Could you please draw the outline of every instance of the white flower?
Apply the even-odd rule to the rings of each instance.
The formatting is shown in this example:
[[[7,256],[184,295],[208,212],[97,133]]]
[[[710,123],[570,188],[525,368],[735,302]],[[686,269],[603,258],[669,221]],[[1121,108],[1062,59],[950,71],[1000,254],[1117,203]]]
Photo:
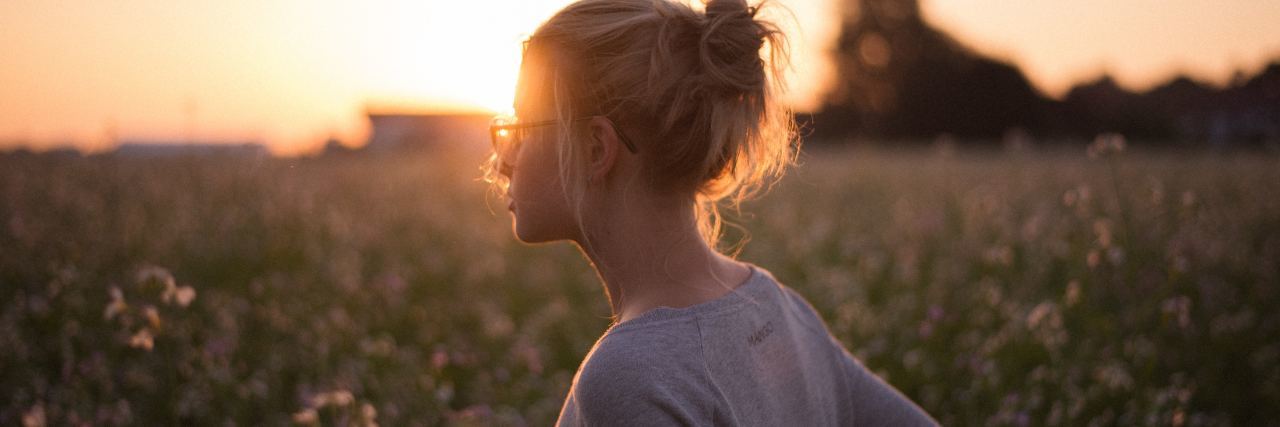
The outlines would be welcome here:
[[[22,414],[22,427],[45,427],[47,422],[45,411],[43,405],[39,403]]]
[[[153,306],[149,305],[144,308],[144,315],[151,327],[159,329],[161,325],[161,319],[158,310]]]
[[[159,282],[167,289],[172,288],[175,281],[171,273],[167,270],[161,267],[155,266],[149,266],[141,269],[137,275],[137,281],[140,283],[145,283],[151,281],[155,281]]]
[[[186,307],[196,298],[196,291],[191,286],[177,286],[172,284],[171,282],[162,295],[162,300],[166,303],[173,304],[175,303],[182,307]]]
[[[139,348],[150,351],[154,348],[154,338],[149,329],[143,328],[136,333],[130,338],[129,345],[135,348]]]
[[[122,292],[118,287],[112,287],[110,290],[111,300],[104,311],[104,319],[109,320],[113,319],[116,316],[125,311],[128,307],[124,300]]]
[[[178,304],[183,307],[187,307],[196,297],[196,291],[191,286],[181,286],[177,288],[175,298]]]
[[[297,424],[305,424],[312,425],[318,423],[318,414],[316,410],[311,408],[307,408],[292,415],[292,421]]]
[[[311,398],[311,408],[322,408],[329,405],[338,406],[345,406],[351,404],[354,400],[352,393],[346,390],[338,390],[330,392],[318,394]]]

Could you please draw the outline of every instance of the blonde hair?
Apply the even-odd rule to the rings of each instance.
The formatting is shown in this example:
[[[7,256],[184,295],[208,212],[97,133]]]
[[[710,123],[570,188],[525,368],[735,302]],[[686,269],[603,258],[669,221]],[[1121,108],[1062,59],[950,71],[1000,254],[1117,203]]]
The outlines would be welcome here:
[[[571,127],[573,118],[589,115],[609,116],[619,131],[635,141],[644,166],[644,179],[658,190],[692,195],[702,237],[715,248],[722,234],[721,203],[734,207],[768,189],[794,160],[798,147],[792,113],[779,98],[786,87],[781,75],[787,65],[788,50],[786,38],[774,23],[755,18],[758,7],[748,7],[744,0],[709,0],[701,13],[689,5],[668,0],[581,0],[563,8],[539,27],[526,42],[517,96],[528,96],[532,90],[545,90],[559,122],[561,181],[582,225],[581,201],[585,192],[585,150],[569,142],[584,135],[582,127]],[[496,154],[486,166],[486,179],[498,183]],[[547,78],[534,82],[535,71]]]

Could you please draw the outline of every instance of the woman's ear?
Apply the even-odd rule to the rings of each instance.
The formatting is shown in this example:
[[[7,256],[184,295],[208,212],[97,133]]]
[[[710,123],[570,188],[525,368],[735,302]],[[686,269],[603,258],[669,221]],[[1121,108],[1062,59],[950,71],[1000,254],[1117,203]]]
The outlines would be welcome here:
[[[604,182],[605,178],[609,175],[617,161],[619,154],[624,148],[615,128],[611,120],[603,116],[596,116],[590,120],[590,140],[588,178],[589,182]]]

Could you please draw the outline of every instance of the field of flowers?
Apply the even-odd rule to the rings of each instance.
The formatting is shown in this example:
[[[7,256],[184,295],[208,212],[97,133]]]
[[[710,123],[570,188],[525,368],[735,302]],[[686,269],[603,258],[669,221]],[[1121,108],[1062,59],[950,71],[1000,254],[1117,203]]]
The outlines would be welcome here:
[[[578,363],[608,323],[608,307],[594,275],[570,246],[526,247],[512,240],[504,203],[487,197],[474,156],[290,159],[182,159],[64,158],[0,155],[0,425],[236,424],[407,425],[544,425],[555,419]],[[1280,158],[1273,154],[1118,152],[1100,151],[936,152],[929,150],[811,150],[775,190],[734,217],[751,236],[739,257],[767,268],[814,303],[836,335],[854,354],[947,425],[1276,425],[1280,418]]]

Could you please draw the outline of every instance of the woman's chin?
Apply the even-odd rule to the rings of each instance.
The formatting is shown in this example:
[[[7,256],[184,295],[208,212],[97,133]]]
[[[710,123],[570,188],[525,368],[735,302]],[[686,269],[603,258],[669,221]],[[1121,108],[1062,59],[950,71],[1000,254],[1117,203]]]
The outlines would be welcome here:
[[[550,232],[544,228],[530,226],[529,224],[518,221],[513,218],[513,232],[516,238],[523,243],[529,244],[548,243],[570,239],[558,233],[554,233]]]
[[[535,231],[538,230],[530,230],[531,227],[522,227],[520,221],[513,221],[513,232],[518,241],[528,244],[544,243],[553,240],[542,234]]]

